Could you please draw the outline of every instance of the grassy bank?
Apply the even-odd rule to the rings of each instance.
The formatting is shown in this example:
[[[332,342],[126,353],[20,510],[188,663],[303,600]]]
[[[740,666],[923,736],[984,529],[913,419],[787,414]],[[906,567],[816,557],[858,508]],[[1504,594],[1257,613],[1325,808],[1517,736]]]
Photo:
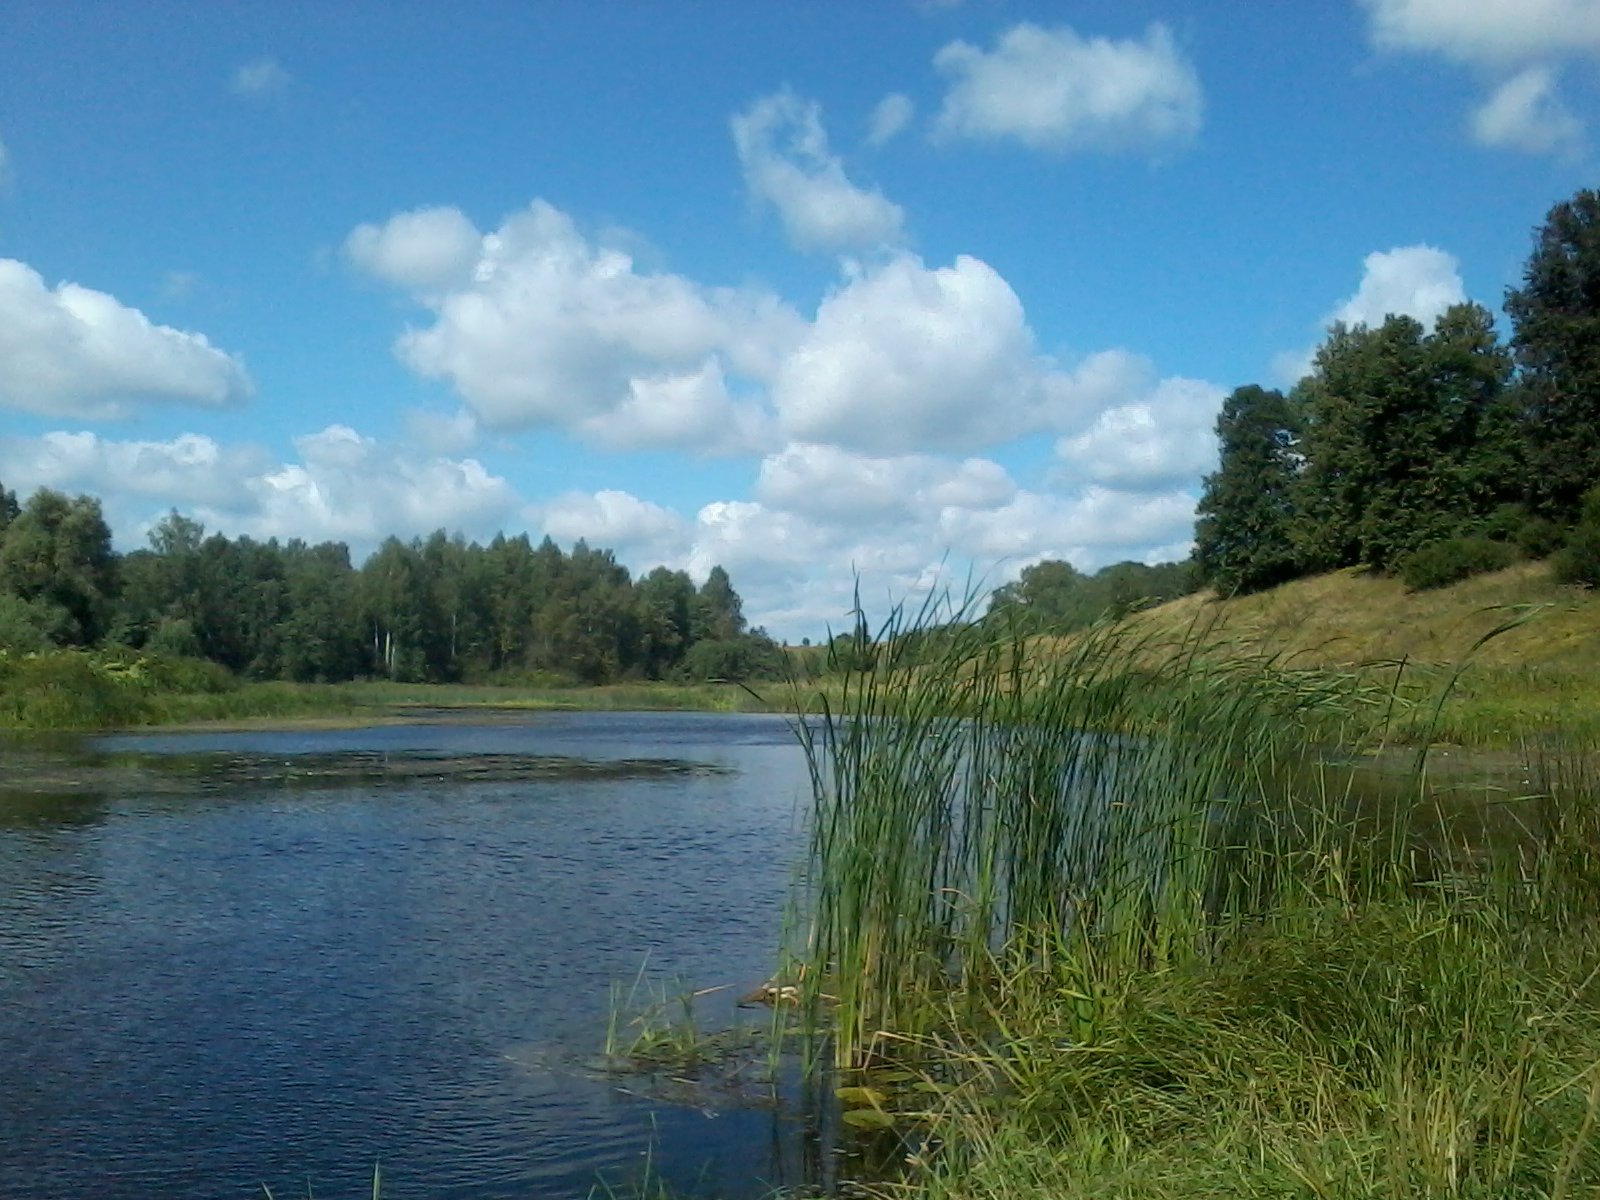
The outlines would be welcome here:
[[[795,947],[819,1044],[881,1112],[897,1115],[919,1146],[911,1188],[938,1197],[1576,1197],[1600,1188],[1600,813],[1589,742],[1541,759],[1520,791],[1435,794],[1424,773],[1373,797],[1321,762],[1312,747],[1373,742],[1404,707],[1362,671],[1287,669],[1278,654],[1213,653],[1205,635],[1147,625],[1096,630],[1051,654],[982,630],[949,640],[937,660],[906,672],[885,661],[849,679],[840,705],[810,737],[817,816]]]
[[[131,653],[62,651],[33,655],[0,655],[0,730],[86,730],[220,722],[239,723],[332,719],[360,722],[413,715],[432,710],[616,710],[768,711],[761,685],[636,683],[594,687],[532,687],[402,684],[383,682],[316,684],[241,681],[210,662]],[[787,697],[779,688],[767,688],[775,705]]]
[[[1408,592],[1400,580],[1353,569],[1296,581],[1260,594],[1223,600],[1203,592],[1139,614],[1136,625],[1174,638],[1191,629],[1210,645],[1231,653],[1273,657],[1293,669],[1367,672],[1373,679],[1399,680],[1400,695],[1421,705],[1444,694],[1442,709],[1389,729],[1390,736],[1413,740],[1422,734],[1462,745],[1506,749],[1553,739],[1600,741],[1600,594],[1555,582],[1546,563],[1527,563],[1435,590]],[[1506,625],[1515,626],[1474,648],[1481,637]]]

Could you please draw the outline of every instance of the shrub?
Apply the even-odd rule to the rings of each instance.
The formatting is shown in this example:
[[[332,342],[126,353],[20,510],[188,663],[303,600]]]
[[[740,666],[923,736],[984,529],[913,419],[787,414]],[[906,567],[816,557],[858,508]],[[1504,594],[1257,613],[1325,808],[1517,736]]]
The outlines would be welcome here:
[[[1569,536],[1566,545],[1555,557],[1555,576],[1559,582],[1578,584],[1589,587],[1600,586],[1600,486],[1586,494],[1578,523]]]
[[[1528,559],[1539,560],[1548,558],[1560,550],[1566,539],[1562,528],[1551,520],[1541,517],[1529,517],[1517,530],[1515,540],[1518,547]]]
[[[1516,553],[1513,547],[1485,536],[1451,538],[1427,545],[1411,553],[1402,560],[1400,574],[1409,590],[1416,591],[1447,586],[1473,575],[1504,569],[1515,561]]]

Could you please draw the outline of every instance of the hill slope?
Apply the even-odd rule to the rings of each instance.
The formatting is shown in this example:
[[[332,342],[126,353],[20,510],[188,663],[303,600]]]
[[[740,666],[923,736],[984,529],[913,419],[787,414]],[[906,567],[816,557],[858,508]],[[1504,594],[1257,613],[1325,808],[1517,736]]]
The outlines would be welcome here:
[[[1468,657],[1483,667],[1546,669],[1561,673],[1600,673],[1600,594],[1554,582],[1547,563],[1523,563],[1501,572],[1475,577],[1448,588],[1410,593],[1399,580],[1353,568],[1289,583],[1263,593],[1223,600],[1206,591],[1150,609],[1139,618],[1163,628],[1200,627],[1212,637],[1250,650],[1287,656],[1298,666],[1344,666],[1402,657],[1419,664],[1454,664]],[[1476,640],[1518,614],[1528,619],[1473,651]]]

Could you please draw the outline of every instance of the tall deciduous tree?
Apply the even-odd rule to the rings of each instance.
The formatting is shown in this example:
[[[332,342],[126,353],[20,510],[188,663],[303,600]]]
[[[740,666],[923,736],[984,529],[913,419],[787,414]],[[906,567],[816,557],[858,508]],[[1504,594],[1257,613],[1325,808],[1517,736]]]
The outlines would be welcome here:
[[[1293,399],[1303,412],[1306,465],[1298,480],[1297,555],[1309,570],[1365,563],[1388,571],[1414,549],[1473,528],[1502,496],[1500,484],[1486,475],[1514,451],[1511,423],[1500,419],[1502,394],[1511,363],[1494,335],[1492,317],[1480,306],[1465,303],[1448,309],[1430,334],[1411,316],[1390,316],[1378,327],[1336,325],[1316,355],[1314,372],[1296,387]]]
[[[1519,396],[1527,447],[1534,502],[1549,515],[1568,522],[1576,517],[1585,491],[1600,482],[1600,192],[1585,190],[1553,208],[1536,234],[1534,248],[1525,268],[1522,287],[1508,291],[1505,307],[1513,323],[1512,346],[1520,372]]]
[[[88,496],[70,497],[50,489],[40,489],[27,502],[7,527],[0,543],[0,587],[31,605],[46,623],[54,640],[71,645],[93,645],[107,629],[116,586],[116,564],[109,531],[98,500]]]
[[[1198,507],[1195,558],[1199,577],[1222,593],[1251,592],[1282,583],[1298,574],[1298,564],[1292,540],[1296,484],[1302,461],[1299,451],[1300,425],[1293,405],[1281,392],[1250,385],[1236,389],[1225,401],[1216,426],[1220,452],[1219,470],[1207,477]]]

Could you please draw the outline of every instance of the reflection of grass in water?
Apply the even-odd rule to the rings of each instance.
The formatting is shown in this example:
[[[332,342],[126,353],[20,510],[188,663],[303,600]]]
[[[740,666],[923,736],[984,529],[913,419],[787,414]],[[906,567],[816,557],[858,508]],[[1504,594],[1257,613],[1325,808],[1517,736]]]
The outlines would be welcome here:
[[[1373,806],[1308,762],[1313,744],[1359,746],[1382,735],[1386,716],[1438,709],[1393,703],[1364,676],[1286,671],[1272,658],[1210,654],[1192,634],[1103,627],[1046,653],[1001,628],[971,624],[910,656],[893,628],[806,739],[817,797],[802,954],[812,965],[807,987],[838,996],[837,1005],[814,1005],[838,1064],[911,1072],[927,1082],[919,1187],[934,1195],[1002,1200],[1055,1196],[1578,1197],[1600,1185],[1600,784],[1591,745],[1571,745],[1529,785],[1516,822],[1462,846],[1457,825],[1439,830],[1423,774]],[[879,1087],[868,1106],[889,1113],[916,1101]]]

